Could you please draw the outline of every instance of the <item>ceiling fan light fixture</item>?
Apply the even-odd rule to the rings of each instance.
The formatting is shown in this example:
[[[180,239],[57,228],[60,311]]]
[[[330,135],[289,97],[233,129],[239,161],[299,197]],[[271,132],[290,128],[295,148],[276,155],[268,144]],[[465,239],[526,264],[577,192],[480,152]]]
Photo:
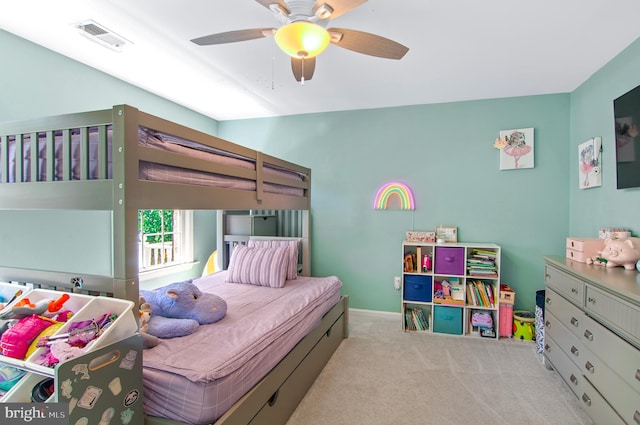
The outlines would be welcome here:
[[[279,28],[274,35],[275,40],[280,49],[290,56],[298,58],[311,58],[317,56],[325,50],[330,41],[330,36],[326,29],[312,22],[300,21],[290,23]]]

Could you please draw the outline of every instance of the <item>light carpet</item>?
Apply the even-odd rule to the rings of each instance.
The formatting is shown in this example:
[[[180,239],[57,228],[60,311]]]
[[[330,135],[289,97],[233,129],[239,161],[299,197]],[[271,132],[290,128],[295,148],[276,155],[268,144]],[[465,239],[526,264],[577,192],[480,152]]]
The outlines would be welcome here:
[[[350,310],[350,337],[343,341],[289,420],[286,425],[369,424],[381,425],[422,424],[498,425],[503,424],[526,425],[592,425],[592,422],[581,408],[577,399],[555,371],[547,370],[539,356],[535,352],[535,342],[510,339],[496,340],[436,334],[422,334],[402,332],[400,315]]]

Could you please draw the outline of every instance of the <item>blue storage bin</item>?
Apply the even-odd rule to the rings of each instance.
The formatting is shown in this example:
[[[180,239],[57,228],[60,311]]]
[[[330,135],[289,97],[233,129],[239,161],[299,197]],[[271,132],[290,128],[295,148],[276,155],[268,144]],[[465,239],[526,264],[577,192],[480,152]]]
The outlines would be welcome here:
[[[404,293],[403,297],[405,301],[432,302],[432,276],[408,275],[404,275]]]
[[[433,330],[435,332],[459,335],[463,333],[463,308],[434,305]]]

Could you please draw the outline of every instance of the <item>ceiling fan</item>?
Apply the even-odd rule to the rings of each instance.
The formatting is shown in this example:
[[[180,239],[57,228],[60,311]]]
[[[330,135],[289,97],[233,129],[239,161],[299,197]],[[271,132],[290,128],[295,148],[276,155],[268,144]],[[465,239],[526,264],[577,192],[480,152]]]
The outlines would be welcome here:
[[[368,0],[255,0],[260,4],[272,11],[280,23],[279,28],[261,28],[229,31],[196,38],[190,41],[202,46],[222,44],[245,41],[267,37],[273,35],[278,46],[291,57],[291,65],[295,79],[301,83],[312,78],[316,63],[316,56],[324,51],[329,44],[367,55],[383,58],[399,60],[408,52],[408,48],[392,40],[370,33],[350,29],[334,28],[325,29],[329,21],[348,12],[366,2]]]

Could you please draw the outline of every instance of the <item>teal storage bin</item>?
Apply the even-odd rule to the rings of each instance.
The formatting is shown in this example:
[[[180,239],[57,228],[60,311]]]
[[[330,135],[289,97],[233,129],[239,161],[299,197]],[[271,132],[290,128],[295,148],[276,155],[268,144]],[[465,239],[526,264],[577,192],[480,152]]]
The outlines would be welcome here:
[[[433,332],[461,335],[463,332],[463,308],[434,305]]]

